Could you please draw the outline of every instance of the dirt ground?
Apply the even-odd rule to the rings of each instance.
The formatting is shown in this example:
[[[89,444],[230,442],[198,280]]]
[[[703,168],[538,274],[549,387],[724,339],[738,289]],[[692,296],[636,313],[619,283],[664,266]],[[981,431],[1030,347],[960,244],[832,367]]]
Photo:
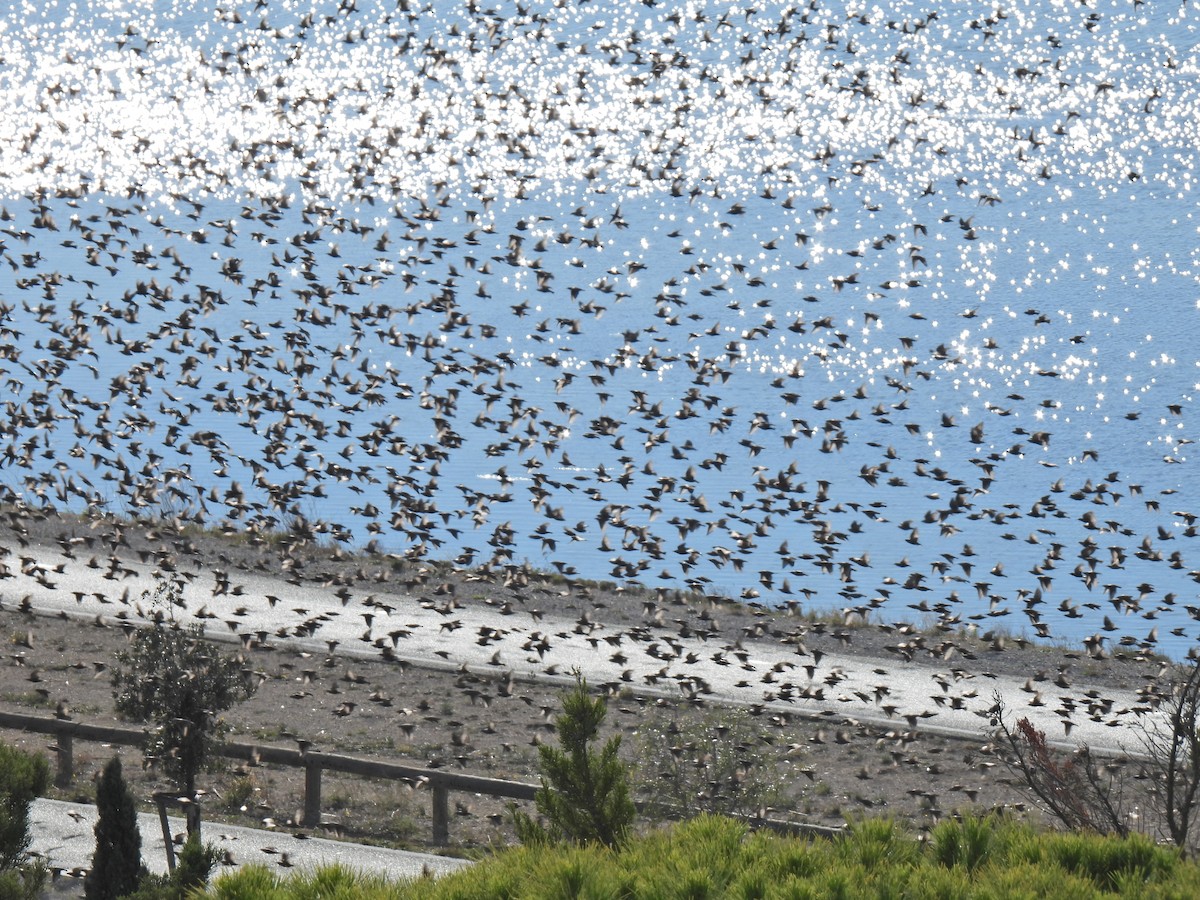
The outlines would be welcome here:
[[[609,697],[607,730],[622,736],[622,756],[632,765],[642,796],[672,794],[663,766],[694,764],[707,750],[697,735],[735,736],[743,764],[732,780],[775,787],[767,813],[773,817],[835,827],[861,815],[894,815],[920,829],[957,812],[1004,809],[1018,816],[1042,817],[988,741],[945,740],[898,726],[888,732],[832,717],[820,722],[766,713],[753,717],[708,706],[650,698],[625,691]],[[562,687],[467,673],[263,647],[242,650],[260,685],[252,698],[224,715],[230,740],[291,747],[305,740],[319,750],[536,783],[539,743],[553,740]],[[808,644],[882,655],[897,641],[894,626],[828,624],[782,612],[662,595],[639,595],[610,586],[564,587],[560,581],[484,577],[394,565],[396,587],[419,590],[432,578],[469,578],[471,602],[515,604],[620,624],[663,619],[731,641],[802,630]],[[49,716],[59,712],[87,722],[122,724],[115,713],[109,676],[128,637],[117,627],[31,616],[6,605],[0,611],[0,708]],[[321,834],[412,849],[430,849],[430,796],[417,785],[324,774]],[[23,523],[24,538],[51,542],[83,533],[124,553],[159,554],[193,567],[216,565],[231,571],[278,571],[280,548],[269,543],[174,532],[158,533],[118,525],[114,534],[61,519]],[[305,783],[302,769],[215,760],[203,777],[205,820],[297,830]],[[981,671],[1028,673],[1072,666],[1098,683],[1134,688],[1153,678],[1159,662],[1132,653],[1119,660],[1090,660],[1085,654],[1039,649],[996,638],[986,641],[943,630],[913,645],[918,656],[944,654],[949,640],[959,657]],[[454,794],[449,852],[468,855],[515,841],[507,800]],[[136,795],[148,808],[151,792],[169,786],[157,770],[144,766],[139,750],[76,741],[74,784],[50,796],[93,803],[93,782],[110,756],[120,754]],[[285,551],[299,577],[345,582],[378,577],[362,560],[315,550],[297,567],[294,547]],[[0,730],[0,740],[51,754],[52,737]]]
[[[315,658],[279,650],[248,650],[247,661],[261,680],[254,697],[225,714],[229,740],[292,747],[302,738],[321,750],[514,780],[537,781],[538,743],[551,740],[562,689],[383,663],[379,661]],[[783,783],[784,791],[770,811],[771,816],[836,826],[859,814],[897,815],[921,828],[958,811],[1004,808],[1023,814],[1036,814],[988,744],[941,740],[902,730],[883,732],[832,721],[827,725],[766,714],[753,721],[760,743],[751,751],[764,778]],[[52,716],[62,702],[75,720],[118,725],[108,674],[127,639],[121,630],[2,611],[0,625],[8,640],[0,670],[0,701],[5,709]],[[406,848],[430,848],[430,797],[407,784],[326,773],[323,779],[323,833]],[[300,768],[248,765],[217,758],[203,777],[205,820],[295,830],[303,803],[304,775]],[[691,721],[714,729],[726,715],[712,709],[631,696],[616,696],[609,700],[609,730],[623,736],[623,756],[634,765],[650,756],[643,735],[654,726],[659,734],[686,729]],[[452,796],[451,851],[467,852],[514,841],[506,800],[461,794]],[[75,742],[75,784],[50,796],[93,803],[93,782],[110,756],[120,754],[135,792],[148,808],[152,791],[171,787],[154,769],[144,767],[139,750]],[[0,738],[27,749],[49,752],[50,736],[7,731]]]

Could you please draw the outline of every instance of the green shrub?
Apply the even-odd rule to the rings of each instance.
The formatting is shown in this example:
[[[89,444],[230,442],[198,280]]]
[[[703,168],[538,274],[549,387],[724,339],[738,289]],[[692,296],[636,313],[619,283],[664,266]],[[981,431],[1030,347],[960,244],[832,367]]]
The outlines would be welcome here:
[[[209,889],[208,896],[217,900],[282,900],[286,897],[299,897],[299,891],[291,893],[274,873],[264,865],[257,863],[241,866],[235,873],[224,875],[216,879]]]
[[[567,850],[546,859],[545,865],[537,870],[540,897],[549,898],[579,898],[583,900],[617,900],[623,896],[621,883],[609,860],[603,860],[603,854],[591,849],[576,848],[574,852]],[[599,855],[602,864],[597,864]]]
[[[774,881],[783,882],[790,880],[812,878],[826,863],[825,855],[818,848],[807,842],[796,841],[787,843],[768,856],[768,864],[767,873]]]
[[[1043,900],[1049,898],[1061,900],[1095,900],[1102,895],[1090,880],[1080,878],[1052,865],[1040,866],[1029,864],[1010,865],[1006,866],[990,866],[971,882],[971,896],[983,900]]]
[[[873,818],[851,823],[843,834],[835,840],[835,855],[848,862],[856,863],[869,870],[884,866],[900,866],[914,863],[920,852],[919,846],[900,824],[891,819]]]
[[[1133,835],[1121,840],[1106,840],[1100,835],[1067,833],[1047,835],[1043,841],[1043,858],[1046,863],[1056,864],[1068,872],[1088,879],[1102,890],[1114,890],[1118,880],[1128,881],[1131,877],[1141,881],[1156,879],[1177,864],[1177,855],[1168,849],[1157,846],[1143,835]]]
[[[214,869],[224,854],[219,848],[210,844],[201,844],[199,837],[193,833],[187,839],[178,854],[175,871],[167,876],[144,872],[137,890],[127,896],[132,900],[182,900],[197,891],[204,889]]]
[[[598,844],[525,846],[507,850],[468,869],[436,879],[388,884],[341,870],[325,876],[303,874],[284,880],[258,866],[220,877],[208,893],[219,900],[470,900],[477,898],[588,898],[596,900],[623,898],[861,898],[919,900],[1002,900],[1051,897],[1060,900],[1109,897],[1186,898],[1200,896],[1200,867],[1144,840],[1039,833],[1028,827],[992,817],[934,829],[941,835],[923,843],[888,820],[859,821],[846,836],[837,840],[787,838],[762,832],[752,833],[739,821],[704,816],[632,839],[618,853]]]
[[[0,900],[38,900],[42,895],[44,887],[49,875],[47,867],[43,860],[38,859],[25,863],[21,866],[0,870]]]
[[[638,730],[636,784],[647,815],[663,820],[705,812],[733,816],[756,816],[780,802],[786,785],[795,780],[779,762],[763,754],[763,745],[773,737],[759,718],[740,708],[715,708],[700,718],[655,718]]]
[[[390,900],[404,895],[419,896],[422,888],[429,881],[417,879],[402,883],[393,883],[378,875],[361,873],[351,868],[337,864],[322,867],[314,871],[300,871],[288,878],[281,878],[261,864],[243,867],[236,875],[218,878],[207,895],[225,900],[345,900]],[[477,896],[506,896],[502,894],[488,893]]]
[[[946,868],[963,867],[971,873],[995,856],[1000,855],[1008,838],[1009,830],[1004,823],[994,818],[966,817],[960,821],[945,820],[935,827],[929,837],[930,845],[934,860]]]
[[[29,831],[29,815],[32,802],[49,787],[49,764],[43,755],[24,752],[0,742],[0,872],[16,869],[25,863],[31,839]]]

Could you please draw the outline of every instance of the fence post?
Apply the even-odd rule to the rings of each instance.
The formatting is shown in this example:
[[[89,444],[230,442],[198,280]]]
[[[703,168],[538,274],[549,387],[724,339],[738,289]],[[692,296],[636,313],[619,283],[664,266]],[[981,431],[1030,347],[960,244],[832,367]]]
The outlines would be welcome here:
[[[56,745],[57,755],[57,763],[56,786],[64,788],[69,786],[73,778],[73,736],[67,733],[58,733]]]
[[[189,839],[194,837],[198,843],[201,841],[201,809],[197,797],[193,796],[190,801],[183,803],[185,815],[187,835]]]
[[[166,795],[161,792],[157,792],[153,795],[158,808],[161,828],[163,837],[169,875],[175,872],[176,862],[171,831],[169,825],[166,807],[167,802]]]
[[[449,839],[449,790],[444,784],[437,784],[432,787],[432,843],[436,846],[443,846],[447,844]]]
[[[303,819],[302,824],[307,827],[315,827],[319,825],[321,820],[321,782],[322,766],[319,759],[310,757],[305,760],[305,790]]]

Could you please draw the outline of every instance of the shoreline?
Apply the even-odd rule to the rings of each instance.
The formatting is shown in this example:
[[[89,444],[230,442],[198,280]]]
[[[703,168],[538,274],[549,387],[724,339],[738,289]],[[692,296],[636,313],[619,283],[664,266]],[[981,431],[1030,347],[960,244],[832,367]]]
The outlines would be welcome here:
[[[1144,679],[1151,668],[1161,674],[1177,663],[1142,647],[1096,649],[1011,635],[999,627],[980,635],[967,626],[950,627],[913,622],[871,622],[854,613],[840,618],[831,610],[774,607],[690,591],[620,585],[610,581],[582,581],[516,564],[502,572],[458,568],[443,560],[414,561],[397,554],[364,553],[305,539],[290,542],[287,536],[206,529],[180,520],[134,519],[106,514],[94,517],[30,510],[18,516],[10,507],[5,528],[19,539],[89,556],[110,566],[123,555],[135,555],[142,564],[154,564],[166,575],[216,572],[237,592],[234,571],[247,578],[277,572],[298,588],[309,582],[335,587],[347,607],[358,595],[369,607],[376,592],[392,590],[412,594],[420,603],[481,605],[507,614],[528,613],[535,621],[546,614],[619,626],[678,627],[681,632],[735,644],[759,640],[797,644],[822,653],[848,652],[931,666],[954,664],[994,673],[1030,673],[1048,665],[1064,665],[1106,685],[1123,687]]]

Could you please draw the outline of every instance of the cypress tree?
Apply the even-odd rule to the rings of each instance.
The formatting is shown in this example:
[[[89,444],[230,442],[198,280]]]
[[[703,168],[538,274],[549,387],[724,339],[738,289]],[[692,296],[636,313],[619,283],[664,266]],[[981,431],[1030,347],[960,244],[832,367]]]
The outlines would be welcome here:
[[[85,897],[89,900],[113,900],[131,893],[137,889],[142,873],[140,832],[138,831],[134,799],[124,779],[119,758],[114,757],[106,765],[97,786],[97,803],[99,818],[95,827],[96,847],[91,867],[85,879]]]

